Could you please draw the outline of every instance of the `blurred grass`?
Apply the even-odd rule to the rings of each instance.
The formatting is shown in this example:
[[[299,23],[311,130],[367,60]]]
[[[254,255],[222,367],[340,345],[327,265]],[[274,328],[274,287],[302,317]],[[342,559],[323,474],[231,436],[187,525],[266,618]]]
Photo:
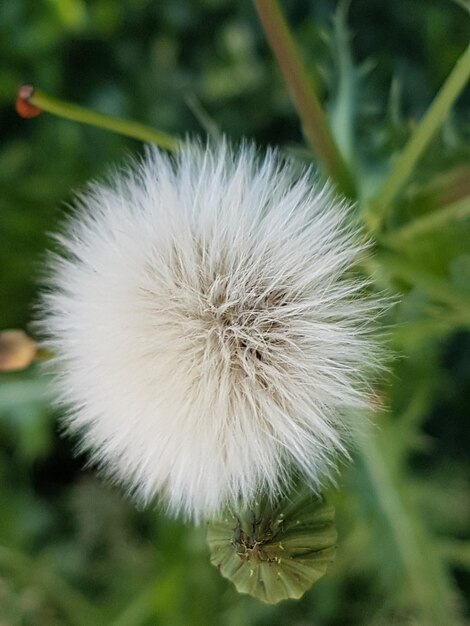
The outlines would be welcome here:
[[[19,120],[11,107],[18,84],[28,81],[59,97],[115,115],[133,118],[177,135],[217,129],[233,138],[254,137],[261,145],[278,144],[308,161],[297,117],[270,54],[251,4],[225,0],[176,0],[168,4],[149,0],[46,0],[17,0],[0,4],[0,327],[26,327],[32,318],[43,253],[74,189],[141,147],[139,143],[44,115],[34,120]],[[317,624],[326,626],[416,624],[418,616],[386,516],[361,459],[343,471],[339,491],[330,493],[337,507],[340,536],[338,558],[328,574],[299,602],[270,607],[238,594],[209,564],[203,531],[169,520],[159,511],[138,511],[118,491],[104,484],[72,453],[72,443],[58,435],[57,416],[50,408],[46,382],[33,366],[28,372],[0,377],[0,543],[20,563],[33,563],[22,573],[0,555],[0,626],[52,626],[73,624],[39,572],[50,571],[81,597],[86,609],[75,608],[77,623],[91,622],[113,624],[262,626]],[[469,335],[470,229],[468,215],[469,93],[463,95],[390,212],[383,247],[391,247],[407,271],[387,266],[379,251],[376,273],[379,282],[402,296],[390,319],[390,341],[396,354],[383,389],[388,407],[381,428],[393,476],[419,515],[434,551],[444,554],[455,589],[455,602],[468,618],[470,500],[468,494],[470,467],[468,462],[470,377]],[[346,71],[334,25],[336,2],[289,0],[284,7],[329,112],[338,141],[353,164],[364,198],[372,197],[389,166],[468,43],[468,17],[460,5],[444,0],[387,3],[383,0],[352,1],[346,19],[352,34],[352,53]],[[454,202],[461,202],[463,217],[439,220],[438,213]],[[431,228],[414,227],[416,219],[431,221]],[[351,116],[353,137],[343,125]],[[440,297],[450,291],[458,294],[457,300]],[[409,271],[426,278],[415,281]]]

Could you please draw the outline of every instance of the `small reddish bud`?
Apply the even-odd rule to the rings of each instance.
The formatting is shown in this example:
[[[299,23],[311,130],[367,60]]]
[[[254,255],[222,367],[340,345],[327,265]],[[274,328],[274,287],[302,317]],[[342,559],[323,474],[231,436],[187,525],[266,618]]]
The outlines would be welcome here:
[[[33,118],[39,115],[43,111],[40,108],[30,103],[29,99],[33,96],[34,92],[33,86],[29,85],[23,85],[18,89],[15,109],[19,116],[24,118],[29,119]]]

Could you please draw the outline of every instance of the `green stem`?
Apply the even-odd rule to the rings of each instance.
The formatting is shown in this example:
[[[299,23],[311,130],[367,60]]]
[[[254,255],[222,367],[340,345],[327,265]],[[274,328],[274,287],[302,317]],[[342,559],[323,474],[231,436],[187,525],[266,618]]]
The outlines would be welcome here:
[[[53,97],[39,90],[35,89],[32,94],[28,99],[29,103],[42,110],[57,116],[73,121],[97,127],[145,142],[152,143],[165,149],[173,151],[177,149],[179,145],[179,141],[169,135],[136,122],[130,120],[119,118],[94,111],[85,108]]]
[[[87,626],[100,623],[99,614],[82,596],[68,585],[64,580],[49,569],[37,564],[34,560],[16,550],[0,545],[0,570],[8,569],[25,584],[33,584],[42,589],[45,593],[62,612],[72,626]]]
[[[371,203],[371,212],[368,217],[369,224],[372,230],[379,230],[393,202],[412,173],[415,166],[446,117],[450,109],[467,83],[470,73],[470,44],[457,62],[426,113],[412,134],[407,144],[401,153],[396,159],[390,172],[378,193]]]
[[[470,216],[470,198],[466,197],[438,210],[433,211],[421,217],[417,218],[404,226],[383,236],[382,240],[389,245],[398,245],[415,237],[431,231],[435,231],[449,223],[463,220]]]
[[[277,0],[253,0],[270,46],[278,63],[283,77],[297,110],[303,126],[305,134],[313,150],[328,175],[337,183],[338,187],[346,196],[355,197],[356,193],[355,182],[335,142],[325,114],[313,88],[312,81],[303,64],[300,54],[279,6]]]
[[[423,626],[442,626],[446,624],[456,626],[462,622],[454,601],[454,595],[446,570],[440,557],[419,521],[412,502],[408,502],[393,473],[386,431],[375,432],[364,438],[361,449],[366,471],[378,502],[387,520],[391,533],[409,582],[413,599],[419,612],[418,623]]]
[[[448,305],[455,309],[465,319],[467,324],[470,323],[470,297],[462,292],[454,288],[450,282],[439,277],[416,268],[412,264],[392,253],[387,253],[381,252],[377,259],[377,263],[390,274],[421,290],[429,296],[437,301]]]

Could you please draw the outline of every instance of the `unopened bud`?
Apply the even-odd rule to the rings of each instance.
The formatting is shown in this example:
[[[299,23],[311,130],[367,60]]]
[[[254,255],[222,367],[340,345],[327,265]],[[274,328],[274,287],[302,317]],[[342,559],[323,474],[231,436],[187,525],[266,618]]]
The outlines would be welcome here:
[[[5,330],[0,333],[0,371],[11,371],[23,369],[29,366],[35,358],[37,350],[37,343],[32,339],[22,330]]]
[[[262,498],[251,509],[241,512],[228,512],[220,520],[209,524],[207,538],[212,562],[223,576],[231,580],[240,593],[247,593],[266,603],[273,604],[286,599],[298,599],[320,578],[325,574],[335,555],[337,536],[334,521],[334,509],[305,489],[299,493],[290,494],[276,501]]]
[[[33,118],[39,115],[43,110],[32,104],[30,100],[34,93],[34,88],[30,85],[23,85],[18,89],[15,109],[19,116],[24,118],[29,119]]]

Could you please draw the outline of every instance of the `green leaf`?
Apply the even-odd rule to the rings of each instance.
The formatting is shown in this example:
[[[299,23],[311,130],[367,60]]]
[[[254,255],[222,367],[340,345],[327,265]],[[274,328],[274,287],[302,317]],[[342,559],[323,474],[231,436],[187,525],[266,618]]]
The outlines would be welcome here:
[[[354,142],[354,126],[356,111],[357,89],[357,79],[358,72],[353,62],[350,41],[351,37],[347,24],[347,14],[350,3],[342,2],[338,6],[334,16],[333,25],[333,42],[338,74],[336,90],[329,108],[329,115],[331,126],[339,148],[349,167],[353,168],[356,158]]]

